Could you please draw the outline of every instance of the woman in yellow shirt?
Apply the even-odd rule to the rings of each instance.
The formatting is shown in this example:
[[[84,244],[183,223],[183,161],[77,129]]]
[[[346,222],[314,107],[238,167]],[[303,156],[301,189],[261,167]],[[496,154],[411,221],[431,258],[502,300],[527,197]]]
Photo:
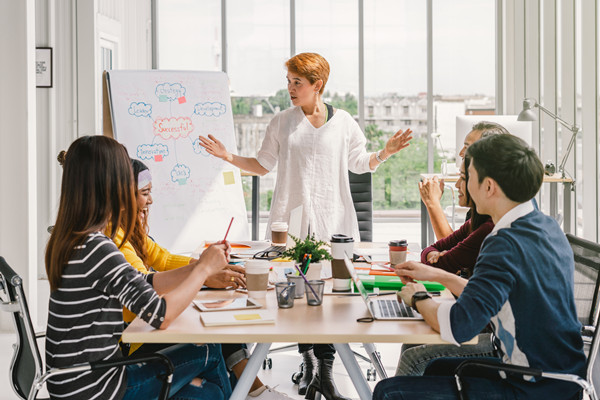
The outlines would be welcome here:
[[[144,163],[135,159],[131,159],[132,164],[136,191],[137,207],[139,217],[130,239],[120,247],[127,261],[135,268],[144,274],[171,270],[187,265],[194,260],[193,258],[172,254],[155,242],[148,234],[149,229],[147,224],[149,207],[152,203],[152,180],[150,171]],[[229,267],[207,278],[205,285],[212,288],[245,287],[244,269],[236,265],[230,265]],[[247,363],[250,354],[244,344],[222,344],[221,347],[227,367],[238,379]],[[257,377],[250,389],[249,396],[258,400],[267,399],[285,399],[287,396],[263,384]],[[164,346],[163,344],[132,344],[130,348],[130,354],[134,351],[149,352],[153,353]],[[128,323],[135,319],[135,314],[124,308],[124,320]],[[114,242],[119,246],[123,239],[123,231],[119,230]]]

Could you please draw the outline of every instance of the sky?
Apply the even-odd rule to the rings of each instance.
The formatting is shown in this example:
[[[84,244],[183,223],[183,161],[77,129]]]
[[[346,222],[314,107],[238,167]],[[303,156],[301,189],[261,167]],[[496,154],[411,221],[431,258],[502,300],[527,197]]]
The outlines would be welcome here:
[[[389,93],[413,95],[427,91],[426,0],[364,0],[365,96],[377,96]],[[494,0],[433,0],[433,66],[434,94],[453,95],[484,94],[494,96],[495,56]],[[239,95],[270,95],[286,87],[284,62],[290,57],[290,23],[289,0],[227,0],[227,69],[232,90]],[[296,0],[296,53],[307,51],[318,52],[330,62],[331,72],[327,88],[333,92],[358,94],[358,0]],[[221,0],[158,0],[159,69],[221,70]]]

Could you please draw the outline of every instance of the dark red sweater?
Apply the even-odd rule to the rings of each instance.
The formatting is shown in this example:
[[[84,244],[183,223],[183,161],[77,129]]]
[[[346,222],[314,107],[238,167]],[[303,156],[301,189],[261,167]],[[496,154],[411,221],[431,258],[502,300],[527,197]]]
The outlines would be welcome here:
[[[469,234],[471,219],[467,220],[460,228],[447,237],[438,241],[432,245],[423,250],[421,254],[421,262],[434,266],[450,272],[455,273],[461,270],[465,270],[472,273],[475,264],[480,250],[481,245],[486,236],[492,231],[494,224],[490,218],[478,228]],[[440,252],[445,250],[449,251],[439,258],[437,263],[432,264],[427,261],[427,255],[434,250]]]

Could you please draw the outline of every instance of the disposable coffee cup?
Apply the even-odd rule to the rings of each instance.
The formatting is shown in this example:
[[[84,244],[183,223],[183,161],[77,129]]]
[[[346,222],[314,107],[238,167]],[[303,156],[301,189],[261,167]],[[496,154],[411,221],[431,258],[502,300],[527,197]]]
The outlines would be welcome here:
[[[333,286],[332,290],[336,292],[346,292],[351,290],[351,277],[345,264],[344,258],[347,256],[348,258],[352,259],[353,254],[354,240],[353,238],[342,234],[334,234],[331,238],[331,245],[332,259],[331,263],[332,269]]]
[[[406,261],[407,253],[407,245],[408,245],[407,241],[403,239],[404,240],[393,240],[388,243],[389,247],[389,254],[391,268],[398,264],[400,264]]]
[[[272,222],[271,227],[271,240],[273,244],[285,245],[287,241],[288,225],[286,222]]]
[[[270,266],[268,261],[264,260],[248,260],[245,264],[246,285],[248,292],[248,297],[258,299],[265,298],[268,284],[268,278]]]

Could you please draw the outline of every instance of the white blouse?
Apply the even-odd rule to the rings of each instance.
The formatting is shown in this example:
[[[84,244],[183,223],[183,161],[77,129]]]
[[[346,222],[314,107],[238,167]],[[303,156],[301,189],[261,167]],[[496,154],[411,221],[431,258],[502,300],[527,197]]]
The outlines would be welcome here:
[[[305,238],[310,227],[310,232],[315,234],[316,238],[328,242],[332,234],[340,233],[353,237],[356,242],[360,241],[358,224],[350,190],[348,170],[358,174],[375,171],[369,168],[370,153],[366,151],[366,138],[355,120],[345,110],[337,110],[332,118],[319,128],[315,128],[306,117],[300,107],[294,107],[277,114],[268,125],[263,143],[257,155],[258,162],[266,169],[270,171],[279,163],[278,171],[267,229],[267,238],[270,238],[270,224],[279,221],[288,222],[290,211],[298,206],[303,204],[303,215],[301,229],[301,239]]]

